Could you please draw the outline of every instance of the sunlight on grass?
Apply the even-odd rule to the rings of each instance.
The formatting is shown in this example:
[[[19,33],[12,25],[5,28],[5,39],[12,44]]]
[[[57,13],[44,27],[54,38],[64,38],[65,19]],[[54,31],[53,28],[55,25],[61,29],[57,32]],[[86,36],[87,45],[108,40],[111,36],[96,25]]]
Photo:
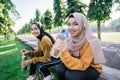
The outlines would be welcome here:
[[[15,44],[11,44],[0,46],[0,48],[3,48],[13,46],[16,44],[14,43]]]
[[[2,35],[0,35],[0,42],[4,40],[4,36]]]
[[[6,54],[11,52],[16,51],[19,49],[17,48],[14,49],[1,52],[0,51],[0,56],[2,54]]]
[[[26,80],[27,77],[29,73],[28,74],[29,70],[29,67],[28,70],[25,72],[21,71],[21,55],[20,50],[24,49],[24,48],[28,50],[29,49],[30,49],[29,47],[25,45],[20,41],[13,38],[9,39],[11,40],[8,40],[0,42],[0,80]]]
[[[101,35],[101,40],[103,41],[116,42],[120,42],[120,32],[104,32],[106,33],[102,32]],[[95,33],[94,34],[97,38],[97,33]]]
[[[107,41],[116,42],[120,42],[120,33],[118,32],[111,33],[113,32],[109,33],[104,33],[100,34],[102,35],[102,41]]]

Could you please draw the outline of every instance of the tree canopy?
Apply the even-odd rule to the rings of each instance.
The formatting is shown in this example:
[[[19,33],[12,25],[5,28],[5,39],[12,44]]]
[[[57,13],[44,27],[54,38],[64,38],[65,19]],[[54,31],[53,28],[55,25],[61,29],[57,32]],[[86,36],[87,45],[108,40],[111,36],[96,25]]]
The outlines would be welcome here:
[[[10,26],[14,24],[14,22],[10,16],[10,14],[14,16],[18,16],[19,14],[15,8],[15,5],[10,1],[12,0],[0,0],[0,34],[4,34],[5,38],[5,40],[10,39],[6,36],[8,36],[8,33],[13,32],[13,31]]]
[[[96,21],[97,22],[98,30],[98,38],[101,39],[100,35],[101,35],[100,27],[100,23],[103,21],[110,19],[110,16],[112,5],[113,0],[91,0],[89,5],[89,9],[87,15],[88,19],[92,21]]]
[[[76,12],[80,12],[84,14],[85,14],[86,8],[87,6],[84,2],[83,4],[81,0],[67,0],[67,11],[65,12],[67,12],[66,16],[67,16],[71,13]]]
[[[54,0],[54,12],[55,16],[54,19],[54,23],[55,27],[58,27],[63,25],[65,18],[65,11],[66,13],[65,9],[66,11],[65,7],[64,0]]]

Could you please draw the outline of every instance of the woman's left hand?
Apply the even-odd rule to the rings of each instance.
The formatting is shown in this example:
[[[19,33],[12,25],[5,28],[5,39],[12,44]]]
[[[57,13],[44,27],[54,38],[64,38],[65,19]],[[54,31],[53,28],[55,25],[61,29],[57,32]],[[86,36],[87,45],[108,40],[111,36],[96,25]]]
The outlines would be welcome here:
[[[56,49],[60,51],[60,52],[64,52],[66,48],[64,41],[63,41],[60,40],[56,41],[55,45],[54,45]]]
[[[27,60],[23,61],[22,66],[25,67],[32,63],[32,60],[30,59],[31,60]]]

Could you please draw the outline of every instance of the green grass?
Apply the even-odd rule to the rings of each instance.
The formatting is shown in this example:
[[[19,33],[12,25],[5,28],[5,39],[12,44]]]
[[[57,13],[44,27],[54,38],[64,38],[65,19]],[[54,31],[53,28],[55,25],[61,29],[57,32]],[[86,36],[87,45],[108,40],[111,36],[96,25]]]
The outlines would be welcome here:
[[[21,56],[20,50],[21,51],[22,49],[26,49],[29,50],[30,48],[22,43],[21,41],[17,40],[16,41],[13,37],[12,39],[6,41],[2,41],[0,44],[0,80],[26,80],[27,76],[28,78],[29,70],[29,65],[26,72],[22,71],[21,64],[21,59],[22,61]],[[55,77],[54,80],[57,80],[57,74],[55,69],[53,68],[49,68],[50,71],[54,73],[55,73]],[[38,72],[37,74],[39,74]]]
[[[26,45],[22,44],[21,41],[17,40],[16,41],[13,37],[13,39],[6,41],[4,41],[0,42],[0,80],[26,80],[26,78],[28,75],[28,70],[27,72],[23,72],[21,68],[21,55],[20,50],[24,49],[22,48],[29,49]]]
[[[4,40],[4,36],[2,35],[0,35],[0,43]]]
[[[102,35],[102,41],[107,41],[116,42],[120,42],[120,32],[113,32],[115,33],[111,32],[112,33],[108,32],[110,33],[104,33],[100,34]]]
[[[103,33],[102,31],[101,36],[101,41],[105,41],[116,42],[120,42],[120,32],[109,32]],[[97,36],[96,32],[95,35]]]

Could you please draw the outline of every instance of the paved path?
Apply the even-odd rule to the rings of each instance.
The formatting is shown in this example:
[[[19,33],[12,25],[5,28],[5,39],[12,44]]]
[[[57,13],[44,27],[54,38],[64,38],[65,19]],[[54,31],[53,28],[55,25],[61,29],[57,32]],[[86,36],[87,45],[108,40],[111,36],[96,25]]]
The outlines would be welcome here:
[[[120,43],[105,42],[102,42],[102,46],[105,56],[107,62],[105,63],[107,64],[103,64],[102,63],[103,71],[100,78],[97,80],[120,80],[120,60],[119,62],[120,58]],[[26,36],[22,35],[17,37],[26,44],[28,45],[33,49],[37,49],[37,40],[34,36],[28,35],[24,35]]]
[[[120,43],[106,42],[102,42],[102,46],[105,56],[107,62],[106,63],[107,66],[118,69],[120,70],[120,60],[119,62],[120,58]]]

